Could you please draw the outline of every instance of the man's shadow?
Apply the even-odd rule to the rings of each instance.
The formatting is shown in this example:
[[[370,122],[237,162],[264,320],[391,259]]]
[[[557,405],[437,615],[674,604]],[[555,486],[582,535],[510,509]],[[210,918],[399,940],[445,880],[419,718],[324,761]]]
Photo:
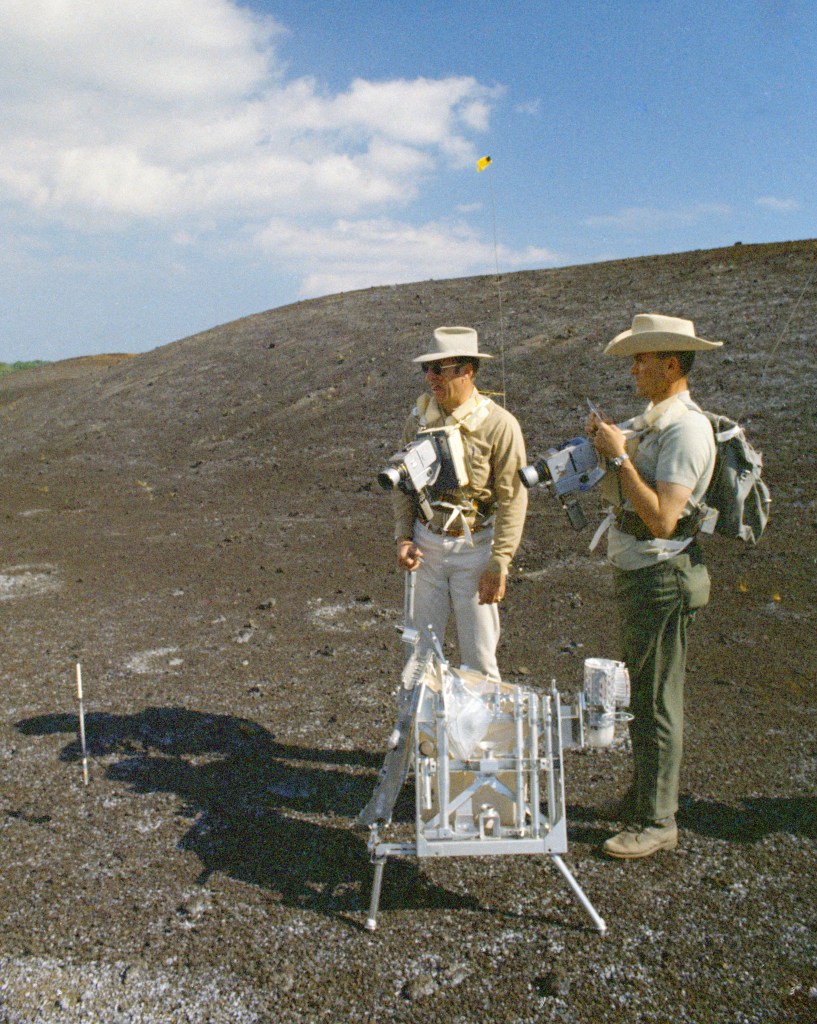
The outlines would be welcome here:
[[[810,796],[784,797],[745,797],[733,803],[702,799],[681,795],[677,820],[678,826],[708,838],[718,839],[746,845],[755,843],[772,834],[785,833],[817,840],[817,798]],[[616,831],[606,819],[602,819],[598,810],[592,807],[568,806],[569,834],[573,841],[598,842]]]
[[[679,825],[707,837],[728,840],[744,844],[754,843],[771,834],[785,833],[817,840],[817,798],[810,796],[784,797],[746,797],[734,804],[682,796],[678,816]]]
[[[174,792],[182,801],[178,814],[195,819],[177,845],[196,854],[203,866],[198,882],[203,883],[216,871],[269,890],[287,904],[341,918],[367,909],[372,876],[365,833],[354,831],[350,822],[370,798],[382,759],[364,751],[333,751],[280,744],[269,731],[250,720],[174,707],[152,707],[131,715],[97,713],[85,715],[87,756],[105,764],[106,777],[126,783],[134,793]],[[478,908],[477,901],[445,890],[426,879],[415,861],[393,860],[386,871],[380,908]],[[24,736],[78,732],[78,717],[72,714],[49,714],[15,723]],[[72,739],[61,751],[61,760],[78,761],[82,756],[79,739]]]

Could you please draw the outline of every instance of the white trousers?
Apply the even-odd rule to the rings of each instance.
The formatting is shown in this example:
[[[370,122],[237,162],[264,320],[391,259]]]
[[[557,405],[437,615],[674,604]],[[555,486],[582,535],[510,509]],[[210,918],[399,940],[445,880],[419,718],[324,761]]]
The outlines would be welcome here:
[[[450,613],[453,609],[459,647],[461,664],[496,679],[500,678],[496,657],[496,651],[500,634],[498,604],[480,605],[478,599],[478,582],[490,559],[493,531],[487,528],[472,535],[473,545],[463,538],[434,534],[418,521],[415,525],[414,541],[425,557],[416,572],[414,600],[414,627],[420,631],[420,648],[430,646],[428,627],[432,629],[439,642],[443,643]]]

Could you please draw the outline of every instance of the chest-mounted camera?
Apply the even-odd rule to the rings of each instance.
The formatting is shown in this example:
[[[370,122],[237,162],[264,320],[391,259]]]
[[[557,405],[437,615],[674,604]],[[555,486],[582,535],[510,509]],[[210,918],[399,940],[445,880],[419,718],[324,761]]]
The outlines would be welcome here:
[[[405,493],[418,495],[420,514],[427,523],[434,517],[431,502],[436,495],[465,486],[468,482],[463,442],[459,427],[454,424],[437,428],[426,428],[418,432],[417,437],[389,460],[389,465],[378,474],[377,481],[384,490],[399,489]]]

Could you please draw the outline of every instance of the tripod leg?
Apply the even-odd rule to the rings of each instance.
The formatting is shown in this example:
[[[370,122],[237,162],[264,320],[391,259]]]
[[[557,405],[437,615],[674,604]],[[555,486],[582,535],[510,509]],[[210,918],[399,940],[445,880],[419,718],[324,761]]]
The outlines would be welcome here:
[[[551,855],[552,859],[564,877],[571,889],[591,918],[597,930],[603,935],[606,931],[606,923],[596,911],[583,891],[559,855]]]
[[[365,926],[366,930],[372,931],[376,930],[377,925],[376,920],[379,904],[384,870],[387,858],[383,857],[374,862],[375,866],[374,876],[370,903],[369,914]]]

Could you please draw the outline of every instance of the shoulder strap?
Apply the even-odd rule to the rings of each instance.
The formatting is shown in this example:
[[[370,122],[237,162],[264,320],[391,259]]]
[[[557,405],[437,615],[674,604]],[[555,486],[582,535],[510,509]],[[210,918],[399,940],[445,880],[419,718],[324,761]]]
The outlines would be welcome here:
[[[479,395],[476,406],[460,423],[460,427],[466,432],[474,431],[483,423],[490,413],[495,404],[492,399]]]

